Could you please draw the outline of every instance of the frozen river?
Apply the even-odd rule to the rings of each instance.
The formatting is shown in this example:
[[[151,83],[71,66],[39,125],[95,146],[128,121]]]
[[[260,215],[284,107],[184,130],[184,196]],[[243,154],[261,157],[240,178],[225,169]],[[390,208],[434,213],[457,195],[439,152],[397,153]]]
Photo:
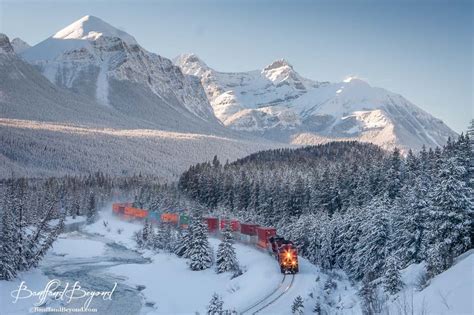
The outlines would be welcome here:
[[[44,274],[50,279],[59,279],[64,286],[68,282],[71,286],[77,281],[85,291],[110,291],[117,284],[110,300],[94,296],[88,309],[97,309],[97,314],[136,314],[145,313],[142,307],[144,300],[140,290],[124,283],[125,279],[107,272],[107,268],[128,264],[144,264],[150,262],[138,253],[103,237],[85,232],[78,226],[72,227],[73,231],[63,234],[58,244],[42,263],[41,268]],[[82,298],[68,303],[64,301],[54,301],[47,306],[62,306],[69,308],[79,308],[84,305],[86,299]],[[56,312],[52,313],[45,314],[59,314]]]

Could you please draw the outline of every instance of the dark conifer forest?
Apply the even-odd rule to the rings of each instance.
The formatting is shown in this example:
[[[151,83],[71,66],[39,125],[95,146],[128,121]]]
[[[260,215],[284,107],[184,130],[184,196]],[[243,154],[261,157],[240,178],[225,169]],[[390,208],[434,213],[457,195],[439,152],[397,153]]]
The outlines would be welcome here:
[[[387,153],[375,145],[356,142],[337,142],[296,149],[280,149],[260,152],[234,162],[222,164],[216,157],[213,161],[192,166],[179,178],[179,190],[215,214],[234,217],[241,220],[276,227],[280,234],[296,242],[302,255],[315,264],[327,269],[342,268],[355,280],[364,280],[368,283],[377,278],[385,277],[390,290],[397,290],[396,275],[391,274],[410,264],[427,260],[430,278],[451,266],[454,258],[472,247],[473,185],[472,144],[468,136],[462,135],[458,139],[449,141],[443,148],[429,149],[424,148],[418,153],[409,152],[403,157],[398,149]]]

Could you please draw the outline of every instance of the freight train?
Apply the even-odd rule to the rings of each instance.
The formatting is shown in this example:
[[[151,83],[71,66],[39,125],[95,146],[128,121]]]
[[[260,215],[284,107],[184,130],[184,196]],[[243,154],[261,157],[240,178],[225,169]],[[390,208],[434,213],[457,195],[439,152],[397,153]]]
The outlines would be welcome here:
[[[241,223],[239,220],[214,217],[205,217],[203,219],[206,224],[210,234],[217,234],[224,230],[225,226],[229,226],[235,238],[245,243],[251,244],[272,254],[279,263],[281,272],[285,274],[289,273],[293,274],[299,272],[298,257],[298,252],[296,246],[290,241],[278,236],[275,228],[269,227],[263,227],[256,224],[248,223]],[[148,219],[153,223],[160,223],[171,224],[181,228],[187,228],[190,220],[188,215],[175,213],[163,213],[158,217],[157,212],[150,211],[133,207],[133,203],[113,203],[112,210],[114,214],[128,220],[139,220]]]

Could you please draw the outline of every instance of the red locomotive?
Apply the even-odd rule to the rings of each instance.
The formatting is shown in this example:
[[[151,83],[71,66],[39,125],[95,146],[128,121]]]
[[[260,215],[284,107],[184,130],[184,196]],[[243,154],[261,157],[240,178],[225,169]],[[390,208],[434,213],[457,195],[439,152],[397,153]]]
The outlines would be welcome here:
[[[293,242],[286,240],[282,237],[277,236],[270,239],[272,251],[280,265],[280,269],[282,273],[289,273],[293,274],[298,272],[299,270],[297,249]]]
[[[237,220],[221,219],[214,217],[208,217],[204,219],[210,232],[218,232],[218,225],[222,231],[226,225],[230,224],[232,231],[237,233],[240,239],[248,243],[254,244],[258,247],[267,250],[274,255],[280,266],[281,273],[289,273],[293,274],[299,272],[298,253],[296,246],[290,241],[284,239],[283,237],[277,236],[276,229],[271,227],[263,227],[255,224],[241,223]]]
[[[271,227],[263,227],[256,224],[246,223],[242,223],[234,219],[220,219],[216,217],[207,217],[202,220],[206,223],[209,233],[216,233],[223,230],[228,224],[237,238],[248,243],[253,244],[262,249],[268,250],[275,257],[279,264],[282,273],[297,273],[299,270],[297,248],[292,242],[284,239],[276,234],[276,229]],[[159,218],[156,212],[150,212],[144,209],[134,208],[132,203],[114,203],[112,206],[113,213],[127,219],[142,219],[149,218],[152,222],[160,220],[165,223],[170,223],[180,227],[187,226],[188,218],[185,214],[178,215],[177,213],[163,213]],[[186,224],[177,224],[183,220]]]

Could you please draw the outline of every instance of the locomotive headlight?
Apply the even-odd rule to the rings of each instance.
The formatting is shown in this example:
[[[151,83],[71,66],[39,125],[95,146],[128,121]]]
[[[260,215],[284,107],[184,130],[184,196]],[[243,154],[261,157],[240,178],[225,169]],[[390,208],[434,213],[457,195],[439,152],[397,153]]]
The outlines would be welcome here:
[[[286,255],[287,258],[291,258],[291,253],[289,252],[287,252]]]
[[[292,262],[293,267],[294,266],[296,265],[296,261],[294,259]]]

